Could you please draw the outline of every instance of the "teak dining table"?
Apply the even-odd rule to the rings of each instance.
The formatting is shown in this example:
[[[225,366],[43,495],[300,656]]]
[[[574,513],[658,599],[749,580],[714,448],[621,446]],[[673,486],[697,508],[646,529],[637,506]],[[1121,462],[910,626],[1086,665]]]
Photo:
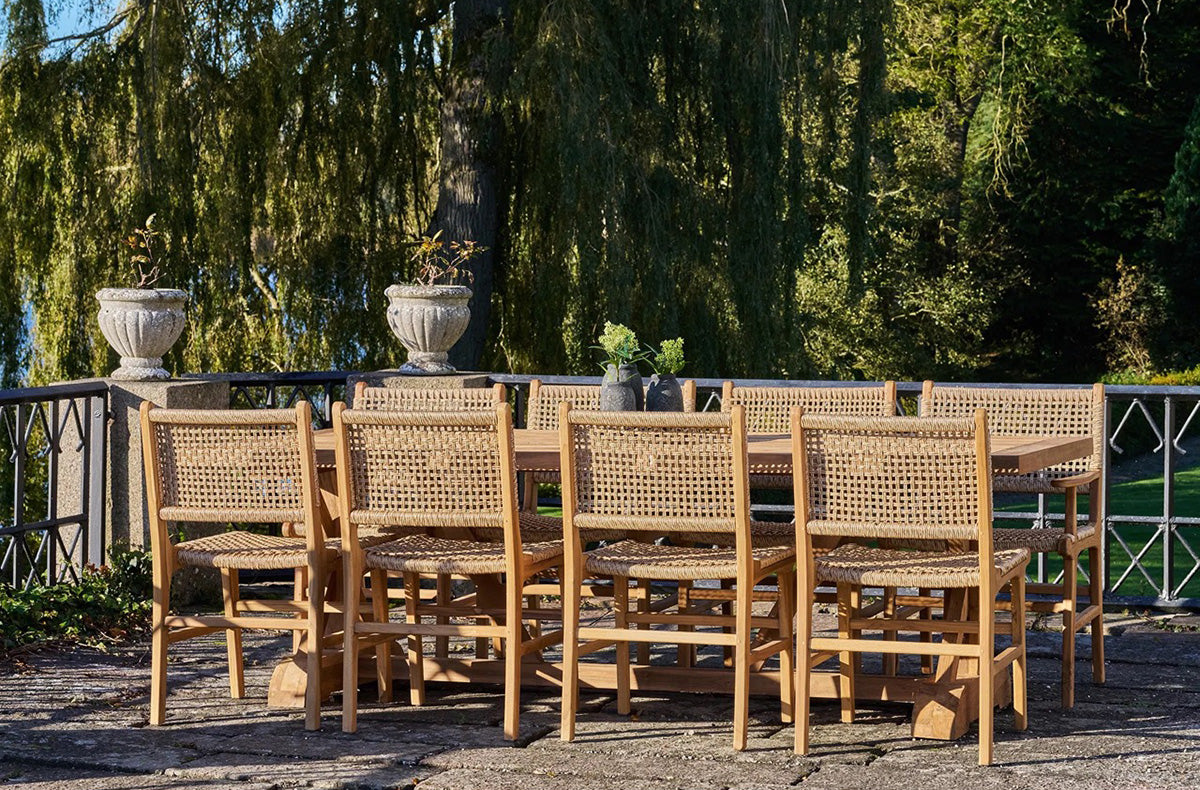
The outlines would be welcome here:
[[[916,676],[857,674],[855,694],[860,700],[913,702],[913,737],[953,740],[966,732],[977,713],[977,672],[965,659],[954,659],[933,674]],[[1092,454],[1091,435],[1065,437],[1018,436],[990,438],[992,466],[995,474],[1027,474]],[[631,685],[634,690],[732,692],[732,674],[719,668],[635,665]],[[424,663],[427,681],[503,683],[503,660],[426,656]],[[560,465],[558,432],[518,429],[514,431],[515,464],[519,471],[559,470]],[[749,435],[747,453],[750,466],[771,466],[773,475],[791,473],[791,438],[786,435]],[[302,662],[289,658],[275,668],[268,703],[278,707],[293,707],[303,703],[305,680]],[[332,430],[326,429],[314,433],[314,448],[329,513],[336,513],[334,442]],[[559,685],[562,679],[559,665],[531,658],[523,669],[523,685]],[[580,683],[584,688],[609,689],[617,687],[614,665],[586,663],[580,666]],[[814,697],[837,699],[838,672],[813,669],[811,690]],[[752,695],[779,696],[779,671],[764,670],[752,673],[750,687]],[[1002,706],[1012,697],[1007,672],[996,676],[995,700]],[[407,678],[407,665],[395,657],[393,671],[397,678]],[[330,681],[329,694],[340,686],[340,671],[323,673]]]

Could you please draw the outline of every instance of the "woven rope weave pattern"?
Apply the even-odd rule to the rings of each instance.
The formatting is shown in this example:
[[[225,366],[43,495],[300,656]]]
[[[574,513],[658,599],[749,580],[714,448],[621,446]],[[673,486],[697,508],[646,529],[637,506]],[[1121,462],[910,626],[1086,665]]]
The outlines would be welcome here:
[[[801,406],[805,413],[838,416],[884,417],[894,414],[895,405],[888,400],[886,390],[883,386],[865,387],[742,387],[734,386],[722,404],[722,411],[728,412],[734,404],[745,406],[748,433],[781,434],[790,432],[790,414],[793,407]]]
[[[215,522],[245,521],[260,522],[304,521],[302,466],[295,410],[232,411],[154,410],[149,413],[160,464],[162,489],[161,514],[167,520]]]
[[[866,547],[854,544],[842,545],[827,554],[815,557],[815,567],[818,581],[838,582],[877,587],[975,587],[980,584],[980,558],[977,552],[958,553],[909,551]],[[1026,549],[996,550],[993,556],[994,567],[1002,574],[1007,574],[1029,561],[1029,553]]]
[[[894,417],[871,419],[806,415],[801,418],[805,439],[809,512],[806,527],[811,534],[861,537],[979,539],[977,463],[973,421]]]
[[[431,412],[492,411],[499,402],[493,388],[452,388],[418,389],[379,387],[364,387],[353,405],[355,409],[370,410],[391,410]]]
[[[581,412],[571,411],[568,416],[573,428],[576,481],[576,528],[644,530],[665,533],[676,531],[733,531],[735,507],[732,425],[729,415]]]
[[[996,491],[1027,493],[1061,493],[1050,484],[1051,480],[1100,469],[1103,450],[1103,405],[1093,400],[1091,388],[1063,389],[1018,389],[935,386],[921,399],[920,414],[924,417],[969,417],[978,407],[987,410],[989,432],[994,436],[1018,436],[1022,435],[1067,436],[1092,435],[1093,451],[1090,456],[1029,475],[998,474],[992,483]]]
[[[344,410],[342,417],[349,442],[349,470],[352,518],[356,523],[380,525],[398,524],[419,527],[502,527],[503,498],[497,416],[494,408],[486,412],[391,412],[360,410]]]

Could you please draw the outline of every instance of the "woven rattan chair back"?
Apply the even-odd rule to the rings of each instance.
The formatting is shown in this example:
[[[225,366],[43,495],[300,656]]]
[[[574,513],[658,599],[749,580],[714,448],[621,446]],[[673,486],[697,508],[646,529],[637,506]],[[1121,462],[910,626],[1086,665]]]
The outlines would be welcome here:
[[[149,413],[153,460],[160,490],[158,517],[165,521],[204,522],[305,522],[306,497],[315,497],[315,470],[311,452],[305,453],[302,444],[305,431],[311,447],[311,426],[300,422],[297,409],[279,410],[175,410],[153,408]]]
[[[495,404],[491,410],[467,412],[408,412],[353,409],[340,412],[347,439],[348,458],[340,466],[348,484],[350,519],[361,525],[473,528],[504,528],[507,496],[513,496],[512,509],[515,513],[514,483],[505,486],[505,476],[513,474],[511,455],[511,422],[508,404]]]
[[[489,388],[446,388],[416,389],[388,387],[368,387],[365,382],[359,382],[356,386],[352,405],[353,409],[435,412],[494,411],[496,405],[506,401],[506,387],[498,383]]]
[[[932,381],[925,381],[919,409],[921,417],[966,417],[981,407],[987,411],[989,431],[997,437],[1029,435],[1052,436],[1091,435],[1094,449],[1088,457],[1026,475],[997,474],[993,485],[996,491],[1031,493],[1058,493],[1050,481],[1100,469],[1103,457],[1104,417],[1104,395],[1102,383],[1091,388],[1027,389],[988,387],[935,386]]]
[[[564,455],[564,509],[574,529],[624,530],[661,533],[734,532],[740,521],[748,526],[748,504],[745,481],[745,442],[741,409],[731,414],[703,414],[577,411],[563,404],[561,429]]]
[[[559,404],[565,401],[577,410],[597,411],[600,407],[600,387],[591,385],[569,385],[545,384],[535,378],[530,385],[525,427],[534,430],[558,430]],[[694,381],[688,380],[681,383],[684,394],[684,413],[695,413],[696,402]]]
[[[986,540],[990,546],[989,512],[984,518],[980,510],[991,510],[986,436],[977,442],[975,419],[929,419],[909,417],[865,418],[804,415],[799,425],[804,469],[798,471],[797,490],[797,518],[810,535],[937,540]]]
[[[886,381],[882,386],[812,387],[755,387],[739,386],[727,380],[722,387],[722,411],[727,411],[735,405],[745,406],[747,431],[752,434],[787,434],[790,430],[790,416],[792,408],[799,406],[808,414],[839,416],[884,417],[895,414],[896,387],[894,381]]]

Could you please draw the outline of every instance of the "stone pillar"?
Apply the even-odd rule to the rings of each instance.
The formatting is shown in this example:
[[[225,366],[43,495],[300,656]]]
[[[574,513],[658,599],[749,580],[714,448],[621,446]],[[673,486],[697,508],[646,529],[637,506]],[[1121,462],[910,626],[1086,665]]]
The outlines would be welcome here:
[[[369,387],[380,387],[418,389],[466,388],[482,388],[488,386],[488,373],[464,372],[439,375],[417,374],[408,374],[395,370],[381,370],[350,375],[347,380],[346,396],[348,405],[353,406],[353,393],[358,381],[364,381]]]

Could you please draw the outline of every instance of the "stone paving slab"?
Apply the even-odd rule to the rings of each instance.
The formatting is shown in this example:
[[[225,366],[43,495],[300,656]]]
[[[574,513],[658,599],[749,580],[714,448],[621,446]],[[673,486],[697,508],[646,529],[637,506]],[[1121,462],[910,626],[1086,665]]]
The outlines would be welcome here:
[[[410,707],[403,684],[397,684],[397,703],[381,705],[369,687],[363,690],[358,733],[341,734],[338,700],[326,707],[322,733],[306,733],[300,711],[268,710],[264,702],[270,671],[289,650],[289,638],[247,634],[247,698],[229,700],[222,639],[193,639],[172,650],[167,727],[146,727],[149,671],[146,644],[129,645],[106,653],[88,650],[38,653],[0,663],[0,785],[87,790],[232,787],[241,790],[287,790],[291,788],[524,788],[528,790],[682,788],[695,790],[870,787],[924,788],[1149,788],[1200,787],[1200,631],[1173,632],[1161,624],[1114,616],[1107,646],[1108,685],[1091,686],[1088,638],[1080,637],[1076,709],[1058,709],[1059,633],[1035,632],[1030,635],[1030,729],[1015,733],[1010,709],[997,712],[996,766],[979,769],[974,734],[951,744],[911,739],[908,707],[896,704],[859,707],[854,724],[840,723],[836,705],[818,701],[813,707],[810,757],[792,753],[793,727],[780,723],[776,700],[752,699],[749,749],[732,750],[731,699],[715,695],[649,694],[634,697],[631,715],[618,715],[613,694],[583,691],[575,743],[558,739],[558,694],[550,689],[528,689],[523,695],[522,738],[515,746],[502,740],[500,688],[430,683],[426,707]]]

